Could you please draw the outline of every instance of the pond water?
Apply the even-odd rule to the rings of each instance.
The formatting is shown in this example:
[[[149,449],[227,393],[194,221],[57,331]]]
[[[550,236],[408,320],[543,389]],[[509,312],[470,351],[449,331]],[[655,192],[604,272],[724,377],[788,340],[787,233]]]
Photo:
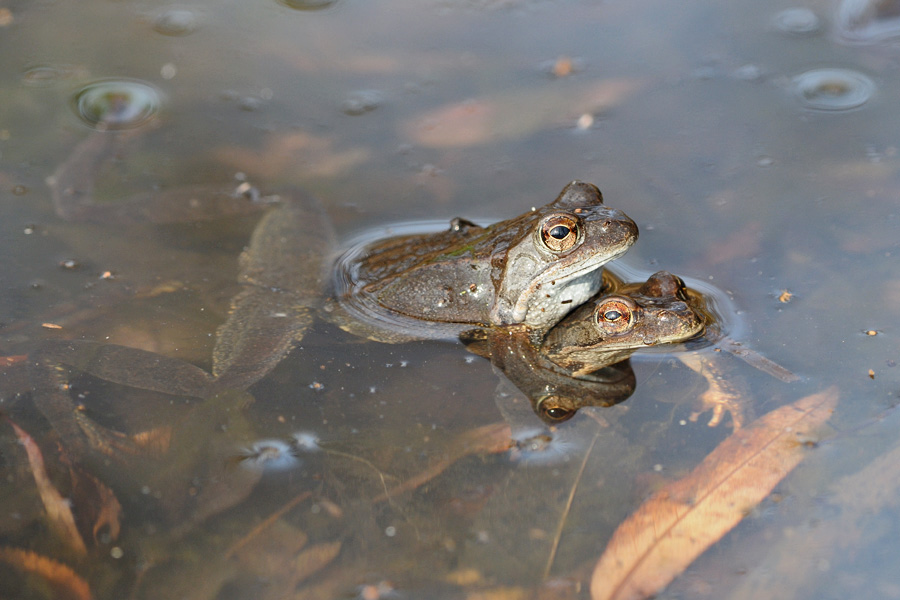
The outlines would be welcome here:
[[[0,11],[0,253],[0,353],[11,358],[33,352],[40,340],[84,340],[142,348],[209,368],[214,336],[237,289],[237,259],[258,219],[254,214],[183,224],[67,222],[55,213],[47,179],[91,133],[97,110],[84,86],[123,79],[146,86],[159,107],[122,113],[130,143],[103,173],[97,194],[111,204],[130,194],[191,184],[233,184],[238,173],[267,193],[297,185],[320,198],[343,241],[402,222],[466,217],[482,224],[546,204],[573,178],[597,183],[609,205],[624,210],[641,228],[641,238],[623,260],[629,272],[669,271],[714,286],[736,307],[736,340],[802,377],[788,384],[727,355],[718,356],[728,377],[740,383],[746,420],[834,385],[841,399],[821,439],[771,496],[661,593],[661,598],[900,598],[900,510],[893,456],[899,446],[897,321],[900,315],[900,52],[896,3],[852,0],[836,3],[487,0],[189,1],[172,4],[89,1],[8,3]],[[13,366],[3,373],[1,409],[42,447],[51,481],[74,501],[98,497],[75,487],[74,471],[115,495],[122,508],[118,533],[108,523],[86,536],[87,551],[72,550],[48,524],[32,470],[11,426],[0,424],[0,547],[29,550],[79,574],[96,598],[579,598],[612,531],[653,491],[688,472],[733,431],[733,416],[709,428],[710,412],[691,419],[707,383],[668,353],[650,353],[633,359],[638,389],[623,405],[585,410],[559,428],[549,451],[504,451],[498,402],[517,392],[459,344],[434,341],[391,345],[359,340],[326,323],[317,321],[294,352],[251,390],[209,402],[136,389],[73,372],[71,396],[95,422],[145,439],[144,451],[95,456],[76,468],[59,452],[57,433],[29,401],[28,380]],[[0,555],[0,597],[55,598],[52,586],[4,550]],[[114,109],[121,98],[90,88]],[[166,435],[166,452],[149,448]],[[378,498],[402,483],[409,489]]]

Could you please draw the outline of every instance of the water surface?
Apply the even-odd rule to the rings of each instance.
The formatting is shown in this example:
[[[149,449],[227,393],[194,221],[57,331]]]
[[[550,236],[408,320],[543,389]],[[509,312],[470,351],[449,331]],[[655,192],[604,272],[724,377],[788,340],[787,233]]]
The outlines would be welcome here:
[[[0,218],[2,354],[25,355],[42,339],[85,339],[144,348],[208,367],[212,338],[236,289],[237,258],[256,222],[252,215],[199,224],[111,226],[68,223],[55,216],[45,179],[92,130],[73,110],[73,98],[88,84],[111,79],[143,82],[161,94],[160,112],[134,130],[134,147],[103,174],[102,195],[109,202],[150,188],[233,181],[238,172],[267,192],[300,185],[320,197],[344,239],[391,223],[462,216],[479,222],[511,216],[550,200],[575,177],[598,184],[608,204],[624,210],[641,226],[641,239],[624,260],[638,271],[666,270],[713,284],[729,296],[739,313],[741,341],[804,378],[789,385],[725,355],[730,374],[745,381],[747,414],[759,414],[835,384],[842,396],[828,436],[758,509],[679,578],[661,597],[896,597],[899,522],[895,477],[867,478],[865,468],[897,446],[897,321],[900,316],[898,51],[883,25],[863,23],[859,4],[753,2],[430,1],[184,2],[174,5],[98,1],[12,5],[0,36]],[[83,558],[74,557],[47,529],[29,467],[10,427],[0,429],[0,545],[28,549],[74,567],[99,598],[397,597],[460,598],[482,589],[517,597],[555,593],[574,598],[613,530],[654,488],[689,471],[732,430],[729,419],[714,429],[690,418],[705,382],[670,356],[655,353],[634,361],[639,388],[627,403],[607,410],[586,410],[561,429],[553,461],[482,449],[464,457],[459,435],[502,420],[494,397],[507,391],[487,363],[444,341],[383,345],[358,340],[320,321],[291,356],[249,394],[212,405],[78,377],[72,380],[86,413],[108,427],[135,433],[180,423],[184,432],[168,455],[91,464],[123,505],[119,538],[101,530]],[[8,377],[2,385],[4,410],[42,445],[56,485],[74,495],[49,426]],[[18,570],[2,565],[0,589],[9,597],[50,598]],[[372,502],[386,490],[446,459],[450,467],[426,484],[384,502]],[[859,75],[797,91],[803,75],[823,71]],[[250,530],[290,504],[275,526],[238,549]],[[871,492],[868,504],[839,493],[846,481]],[[784,27],[783,10],[811,10],[792,17],[801,27]],[[871,82],[861,98],[852,81]]]

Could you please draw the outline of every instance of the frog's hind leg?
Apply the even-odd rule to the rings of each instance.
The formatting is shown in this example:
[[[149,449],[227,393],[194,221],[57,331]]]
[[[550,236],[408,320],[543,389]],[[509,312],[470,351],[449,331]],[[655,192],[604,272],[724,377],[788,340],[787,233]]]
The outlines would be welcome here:
[[[313,321],[316,308],[320,305],[335,242],[331,223],[318,201],[297,189],[283,197],[281,205],[266,214],[255,229],[247,249],[241,256],[239,281],[243,289],[233,300],[228,320],[219,328],[213,355],[213,374],[222,388],[246,389],[273,369],[303,336]]]

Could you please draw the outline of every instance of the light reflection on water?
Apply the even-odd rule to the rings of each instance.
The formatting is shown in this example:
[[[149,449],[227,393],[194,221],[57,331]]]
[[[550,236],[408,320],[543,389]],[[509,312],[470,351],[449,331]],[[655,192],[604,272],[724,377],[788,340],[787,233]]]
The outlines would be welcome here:
[[[627,211],[643,231],[626,264],[644,273],[664,269],[720,288],[740,314],[729,334],[808,379],[788,385],[738,363],[730,371],[746,380],[757,414],[836,383],[842,392],[834,427],[862,432],[823,443],[781,488],[782,499],[754,518],[759,535],[740,529],[691,573],[710,582],[712,597],[747,597],[751,585],[716,576],[718,561],[742,565],[744,580],[771,592],[767,556],[785,558],[781,531],[832,523],[833,482],[896,443],[892,429],[870,437],[863,426],[897,401],[898,371],[893,325],[900,316],[898,151],[896,16],[887,3],[853,2],[805,7],[771,2],[714,4],[489,2],[367,3],[346,0],[295,5],[195,2],[148,16],[126,2],[13,8],[2,38],[0,137],[3,353],[27,352],[43,336],[108,337],[203,362],[215,327],[223,319],[249,222],[133,230],[59,223],[43,181],[87,132],[68,102],[87,83],[111,79],[144,82],[167,98],[137,151],[112,168],[112,195],[231,178],[238,169],[266,190],[295,184],[315,190],[346,234],[401,221],[509,216],[552,200],[562,183],[575,178],[596,182],[612,205]],[[210,449],[203,457],[188,443],[177,457],[136,470],[155,473],[158,496],[137,494],[127,464],[101,471],[126,508],[119,546],[128,559],[109,563],[110,545],[93,545],[86,574],[98,598],[128,597],[144,563],[136,598],[162,590],[180,597],[252,597],[256,589],[233,572],[301,588],[351,598],[359,589],[426,595],[455,586],[538,586],[569,489],[579,483],[551,574],[567,577],[595,561],[603,541],[649,489],[691,468],[730,431],[688,421],[702,382],[663,354],[635,360],[639,388],[626,404],[574,419],[559,444],[567,458],[547,464],[484,451],[466,457],[464,433],[501,417],[493,402],[497,382],[486,361],[469,361],[461,347],[436,342],[391,346],[353,341],[336,329],[321,325],[254,394],[245,424],[207,428],[191,400],[173,399],[165,418],[199,423],[193,441]],[[191,559],[221,553],[254,526],[307,491],[316,495],[285,515],[260,556],[300,531],[320,559],[336,540],[344,544],[334,562],[304,581],[284,582],[235,550],[230,563]],[[43,517],[13,443],[3,446],[0,526],[5,543],[53,554],[52,538],[29,539]],[[775,582],[796,598],[854,594],[852,580],[896,584],[876,560],[843,561],[825,544],[804,550],[826,573],[796,567],[788,581]],[[133,434],[154,426],[155,399],[84,379],[85,406]],[[864,74],[872,88],[848,110],[807,110],[803,102],[845,100],[854,85],[820,81],[810,93],[792,86],[795,76],[823,71]],[[242,448],[248,456],[301,458],[257,483],[229,472]],[[856,554],[895,563],[900,548],[859,521],[853,523]],[[237,502],[197,525],[204,491],[231,477],[249,487],[221,496]],[[448,456],[459,459],[418,490],[375,505],[368,500],[439,465]],[[47,434],[41,417],[21,401],[10,412],[33,432]],[[297,431],[314,432],[328,450],[311,454]],[[0,595],[23,596],[20,582],[0,575]],[[897,510],[880,505],[881,521],[896,530]],[[221,584],[211,591],[195,588],[199,574]],[[46,435],[47,462],[65,474]],[[58,333],[39,325],[63,319],[72,324]],[[595,435],[590,458],[578,480],[579,464]],[[575,132],[574,124],[587,113],[592,126]],[[440,143],[440,128],[464,143]],[[148,320],[137,314],[150,305],[161,306]],[[59,268],[69,258],[82,268]]]

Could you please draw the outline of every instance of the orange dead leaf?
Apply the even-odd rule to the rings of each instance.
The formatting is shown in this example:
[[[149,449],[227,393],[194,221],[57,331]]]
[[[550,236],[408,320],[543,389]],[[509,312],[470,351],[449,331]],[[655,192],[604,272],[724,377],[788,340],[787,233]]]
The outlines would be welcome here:
[[[41,451],[30,435],[7,418],[8,423],[12,426],[20,442],[25,449],[32,472],[51,527],[58,536],[78,555],[85,555],[87,550],[83,540],[76,526],[73,514],[67,500],[59,493],[50,480],[46,472]]]
[[[214,151],[214,156],[223,163],[260,178],[269,180],[292,172],[298,164],[302,164],[304,175],[329,177],[334,176],[369,159],[366,149],[358,148],[337,151],[335,138],[315,135],[299,131],[271,133],[265,140],[261,149],[253,150],[235,146],[220,147]]]
[[[747,258],[759,253],[761,242],[761,233],[762,227],[759,221],[748,222],[742,229],[733,232],[723,239],[710,245],[704,257],[703,263],[707,266],[712,266],[730,262],[739,259]]]
[[[511,446],[511,432],[508,424],[503,422],[480,427],[464,433],[455,440],[442,459],[401,484],[373,499],[375,503],[386,500],[398,494],[413,490],[441,474],[445,470],[457,461],[464,457],[473,454],[506,452]]]
[[[491,140],[495,133],[492,127],[492,121],[500,108],[496,103],[486,100],[471,100],[442,106],[417,118],[406,125],[405,130],[406,135],[423,146],[437,148],[468,147],[485,143]]]
[[[69,567],[52,559],[39,555],[33,552],[15,548],[0,547],[0,560],[12,565],[21,570],[38,576],[44,579],[53,590],[57,599],[64,600],[91,600],[92,596],[87,582],[79,576]]]
[[[535,89],[512,89],[499,94],[442,105],[401,123],[402,136],[421,146],[440,149],[463,148],[510,139],[520,139],[545,129],[572,125],[578,117],[587,114],[592,117],[624,102],[644,85],[643,81],[627,78],[611,78],[591,84],[574,87],[545,86]]]
[[[0,367],[11,366],[25,361],[29,357],[26,355],[14,355],[10,356],[6,356],[0,357]]]
[[[805,456],[805,442],[816,428],[828,419],[837,401],[838,390],[833,387],[822,392],[805,397],[790,405],[772,411],[726,439],[686,477],[668,485],[649,499],[617,529],[595,567],[591,583],[591,600],[637,600],[651,597],[660,591],[711,545],[729,531],[785,477]]]

